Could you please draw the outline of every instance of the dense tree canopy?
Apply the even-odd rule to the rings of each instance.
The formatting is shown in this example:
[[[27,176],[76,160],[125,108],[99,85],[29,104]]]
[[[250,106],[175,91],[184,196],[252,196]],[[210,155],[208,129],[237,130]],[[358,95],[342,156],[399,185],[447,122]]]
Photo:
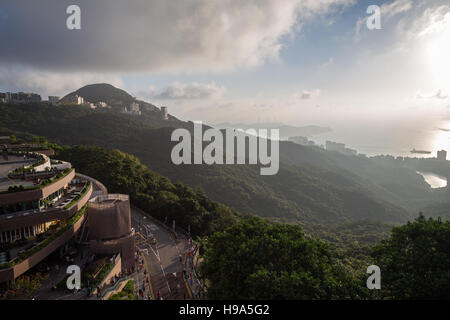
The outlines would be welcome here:
[[[421,216],[413,222],[409,222],[405,225],[394,228],[389,239],[383,241],[378,245],[374,247],[372,254],[376,264],[381,268],[381,277],[382,293],[386,298],[397,299],[450,299],[450,221],[443,222],[439,219],[437,220]]]
[[[302,230],[297,226],[285,224],[270,224],[259,218],[250,218],[243,220],[222,232],[218,232],[209,237],[203,244],[203,256],[204,260],[200,268],[200,273],[208,285],[208,297],[215,299],[336,299],[361,298],[367,295],[367,290],[361,286],[366,284],[361,280],[348,275],[334,258],[330,249],[324,242],[306,237]]]

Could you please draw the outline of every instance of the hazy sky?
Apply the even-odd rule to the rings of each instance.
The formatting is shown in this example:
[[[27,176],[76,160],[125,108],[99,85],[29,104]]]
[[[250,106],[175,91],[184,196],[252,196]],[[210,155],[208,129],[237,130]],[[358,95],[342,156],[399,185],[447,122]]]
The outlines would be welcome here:
[[[183,119],[217,122],[232,121],[249,123],[275,121],[293,124],[329,124],[368,121],[381,125],[385,122],[450,119],[450,0],[397,0],[393,1],[317,0],[181,0],[77,1],[53,0],[43,1],[3,0],[0,4],[0,91],[33,91],[44,95],[63,95],[88,83],[108,82],[159,106],[167,104],[170,113]],[[67,30],[66,25],[66,9],[72,3],[81,7],[81,30]],[[381,9],[381,30],[369,30],[366,25],[368,5],[379,5]]]

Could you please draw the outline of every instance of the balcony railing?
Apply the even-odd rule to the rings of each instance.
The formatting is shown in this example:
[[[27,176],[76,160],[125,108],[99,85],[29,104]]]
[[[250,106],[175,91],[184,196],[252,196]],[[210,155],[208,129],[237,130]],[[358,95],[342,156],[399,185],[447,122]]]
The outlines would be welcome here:
[[[64,225],[49,237],[41,242],[35,246],[29,249],[14,259],[4,264],[0,265],[0,269],[10,268],[32,256],[32,255],[41,250],[51,243],[56,239],[66,232],[70,228],[84,215],[88,204],[85,204],[82,209],[69,219],[67,221]]]

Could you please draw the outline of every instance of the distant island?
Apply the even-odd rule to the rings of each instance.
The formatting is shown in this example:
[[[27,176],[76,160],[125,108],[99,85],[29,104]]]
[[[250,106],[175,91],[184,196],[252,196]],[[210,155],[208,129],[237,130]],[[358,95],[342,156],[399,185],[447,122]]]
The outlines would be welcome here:
[[[431,151],[420,150],[416,150],[414,147],[410,152],[414,154],[431,154]]]
[[[332,129],[328,127],[324,127],[315,125],[299,126],[300,127],[287,125],[280,123],[256,123],[252,124],[234,123],[220,123],[213,126],[219,129],[230,128],[238,129],[239,128],[244,130],[249,128],[260,129],[280,129],[280,140],[286,140],[290,137],[295,136],[299,136],[310,137],[314,135],[326,133],[332,131]]]

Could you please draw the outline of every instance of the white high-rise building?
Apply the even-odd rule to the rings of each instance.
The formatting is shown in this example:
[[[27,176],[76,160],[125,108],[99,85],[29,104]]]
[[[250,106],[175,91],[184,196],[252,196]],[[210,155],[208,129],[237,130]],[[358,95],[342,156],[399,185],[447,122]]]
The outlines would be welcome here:
[[[439,160],[443,160],[445,161],[447,157],[447,151],[445,150],[439,150],[441,151],[437,151],[437,159]]]
[[[162,106],[161,108],[162,116],[164,120],[168,120],[168,108],[166,106]]]
[[[60,99],[60,97],[58,96],[49,96],[48,99],[49,103],[53,105],[59,104],[58,103]]]

